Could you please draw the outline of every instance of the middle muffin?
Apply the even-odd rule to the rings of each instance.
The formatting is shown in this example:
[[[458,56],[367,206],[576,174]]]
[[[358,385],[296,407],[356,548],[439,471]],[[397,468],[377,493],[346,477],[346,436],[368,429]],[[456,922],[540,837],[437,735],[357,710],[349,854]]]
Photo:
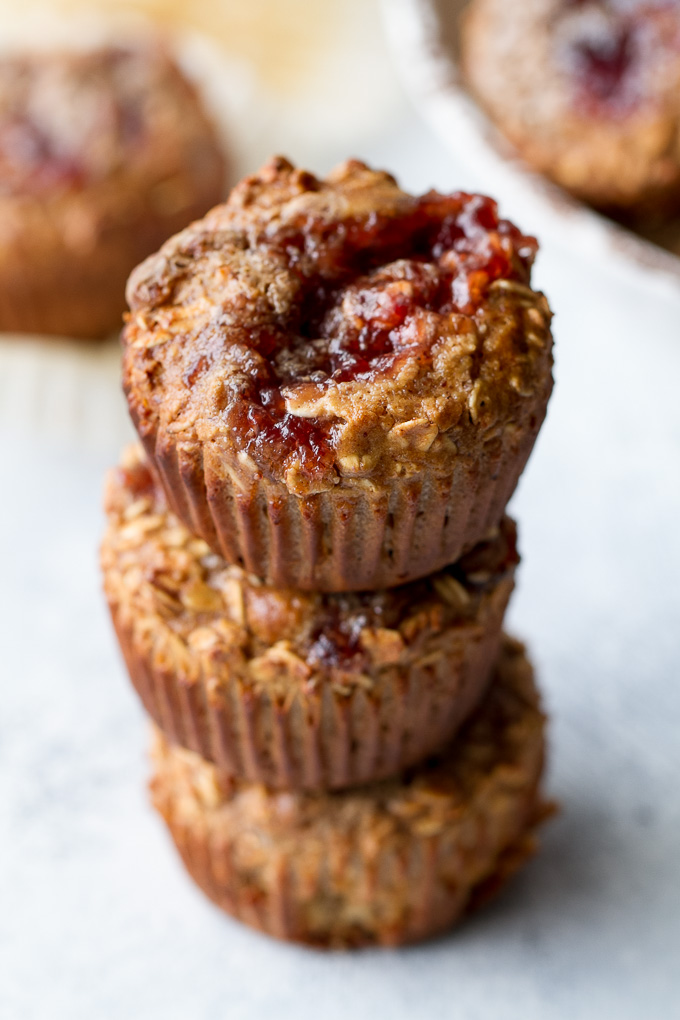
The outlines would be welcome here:
[[[536,242],[499,216],[494,202],[480,195],[428,193],[417,198],[402,191],[391,176],[351,160],[322,181],[278,158],[234,189],[227,203],[171,240],[132,274],[127,291],[131,310],[124,336],[124,382],[132,417],[174,512],[225,559],[280,587],[322,591],[376,590],[408,582],[451,564],[498,525],[537,436],[552,387],[550,313],[545,297],[529,285]]]
[[[499,645],[502,624],[517,561],[515,524],[506,517],[483,542],[454,565],[426,579],[399,588],[368,593],[325,594],[276,589],[224,561],[188,531],[170,511],[138,447],[110,477],[107,495],[108,526],[102,550],[105,590],[130,676],[148,712],[172,741],[201,754],[231,774],[275,788],[334,789],[388,777],[428,757],[447,744],[484,694]]]

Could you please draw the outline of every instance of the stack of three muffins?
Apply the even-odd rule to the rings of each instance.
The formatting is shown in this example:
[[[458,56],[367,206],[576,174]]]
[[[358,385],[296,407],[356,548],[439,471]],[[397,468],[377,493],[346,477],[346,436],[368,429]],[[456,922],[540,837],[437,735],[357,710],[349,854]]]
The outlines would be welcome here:
[[[536,243],[498,216],[492,201],[464,194],[409,196],[388,176],[351,161],[321,181],[278,158],[236,187],[228,202],[170,241],[131,277],[123,375],[131,412],[145,449],[129,450],[107,485],[109,523],[102,554],[107,599],[132,680],[155,724],[153,797],[192,876],[214,901],[240,919],[274,935],[320,945],[397,944],[435,934],[495,890],[529,853],[541,808],[539,788],[544,752],[543,719],[525,651],[500,633],[518,559],[514,524],[503,514],[542,422],[552,383],[549,306],[528,284]]]

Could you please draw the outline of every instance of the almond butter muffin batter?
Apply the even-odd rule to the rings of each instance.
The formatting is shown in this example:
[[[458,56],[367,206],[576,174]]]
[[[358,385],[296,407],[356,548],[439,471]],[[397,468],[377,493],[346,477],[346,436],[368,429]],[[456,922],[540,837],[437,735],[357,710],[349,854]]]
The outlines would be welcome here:
[[[215,132],[194,89],[161,45],[141,44],[135,47],[109,47],[86,52],[40,52],[0,57],[0,329],[91,337],[118,328],[124,308],[124,284],[132,268],[171,234],[202,214],[224,196],[225,165]]]
[[[276,937],[335,947],[375,943],[393,945],[425,938],[445,929],[497,889],[533,850],[533,829],[543,810],[538,791],[544,756],[544,723],[531,670],[521,645],[506,639],[494,680],[482,705],[446,754],[398,778],[334,794],[274,793],[260,785],[235,782],[191,752],[173,748],[157,733],[153,753],[152,796],[191,875],[211,899],[235,917]]]
[[[495,202],[478,195],[405,194],[390,175],[350,160],[322,181],[278,157],[236,187],[226,203],[170,241],[132,274],[127,291],[131,310],[124,336],[124,383],[133,420],[164,485],[173,512],[226,558],[278,586],[331,591],[388,587],[423,576],[457,559],[499,522],[541,425],[552,386],[550,312],[544,296],[530,289],[530,270],[538,245],[498,215]]]
[[[613,212],[649,216],[680,206],[680,3],[676,0],[472,0],[463,23],[463,66],[467,81],[489,115],[529,164],[583,200]]]
[[[105,591],[131,678],[148,712],[171,740],[200,753],[230,773],[277,788],[337,788],[395,774],[443,747],[483,696],[499,646],[503,615],[512,590],[517,557],[515,526],[507,517],[488,539],[454,565],[426,579],[396,589],[360,594],[316,594],[272,588],[211,552],[204,541],[193,536],[170,511],[138,447],[110,474],[106,503],[110,523],[101,549]]]

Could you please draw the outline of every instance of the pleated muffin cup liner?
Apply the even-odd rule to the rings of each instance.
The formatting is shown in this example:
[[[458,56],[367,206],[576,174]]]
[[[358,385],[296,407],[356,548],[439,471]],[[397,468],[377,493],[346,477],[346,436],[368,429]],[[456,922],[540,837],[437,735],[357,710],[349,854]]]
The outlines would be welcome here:
[[[231,915],[270,935],[320,946],[397,945],[435,935],[496,893],[534,848],[533,830],[545,813],[539,789],[545,754],[544,723],[531,670],[521,645],[506,639],[488,696],[459,736],[440,757],[407,772],[404,777],[336,793],[275,792],[257,784],[233,781],[192,752],[173,747],[156,731],[152,796],[192,877],[210,898]]]
[[[325,592],[375,590],[396,586],[430,574],[456,561],[499,523],[530,454],[545,414],[546,399],[537,404],[536,414],[521,427],[510,427],[483,445],[479,456],[454,455],[445,478],[426,471],[414,478],[395,478],[379,485],[362,478],[341,484],[329,491],[305,497],[294,495],[282,484],[245,473],[239,465],[229,467],[229,456],[218,442],[194,443],[176,442],[171,435],[142,434],[145,450],[160,480],[171,508],[184,524],[231,564],[237,564],[273,586]]]
[[[321,862],[314,872],[301,872],[294,857],[272,851],[266,886],[253,881],[240,863],[237,841],[212,835],[206,827],[193,826],[173,815],[172,799],[166,799],[155,786],[154,801],[165,820],[174,843],[191,878],[216,905],[242,923],[277,938],[323,948],[358,948],[371,945],[396,946],[417,942],[442,934],[471,912],[487,904],[536,851],[535,825],[542,820],[543,804],[535,792],[529,794],[517,812],[507,844],[496,854],[480,843],[469,855],[478,857],[478,879],[457,880],[447,874],[459,850],[446,835],[415,838],[406,855],[378,852],[371,861],[338,853],[330,836],[324,850],[330,860],[361,874],[356,880],[359,890],[357,903],[342,899],[336,888],[331,864]],[[322,922],[335,912],[335,929],[329,932]],[[481,829],[485,823],[480,817],[476,823]]]
[[[447,744],[484,695],[499,647],[503,617],[513,586],[513,576],[505,576],[483,598],[475,619],[458,622],[429,638],[424,649],[408,661],[373,669],[350,687],[334,683],[327,673],[314,686],[296,685],[284,699],[269,692],[265,683],[255,686],[239,676],[212,667],[210,661],[194,651],[191,673],[180,671],[169,647],[154,638],[133,614],[111,600],[112,617],[129,674],[147,712],[171,742],[196,752],[230,774],[277,789],[336,789],[388,777],[430,756]]]

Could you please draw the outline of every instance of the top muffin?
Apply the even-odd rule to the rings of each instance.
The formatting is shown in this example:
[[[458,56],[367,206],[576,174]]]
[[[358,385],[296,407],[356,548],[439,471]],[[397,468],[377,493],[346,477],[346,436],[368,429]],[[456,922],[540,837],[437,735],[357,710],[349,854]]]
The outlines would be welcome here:
[[[648,216],[680,205],[680,3],[670,0],[473,0],[463,22],[463,67],[466,78],[484,107],[527,162],[581,199],[608,210]]]
[[[129,316],[124,335],[124,382],[132,416],[149,455],[161,473],[173,510],[229,559],[245,560],[229,546],[240,522],[220,520],[236,499],[264,499],[263,510],[274,527],[271,500],[308,502],[312,496],[332,496],[328,512],[336,515],[340,495],[372,501],[365,525],[369,530],[377,512],[375,502],[409,481],[422,485],[452,487],[455,463],[475,478],[458,479],[471,497],[483,477],[503,475],[502,492],[489,497],[470,534],[440,547],[441,562],[406,571],[413,577],[449,563],[498,522],[543,418],[551,386],[550,312],[544,297],[529,286],[537,242],[500,217],[493,200],[463,193],[412,196],[400,190],[392,176],[350,160],[321,181],[279,157],[242,182],[224,204],[172,239],[133,273],[128,286]],[[245,563],[255,574],[272,565],[268,563]],[[508,475],[505,452],[509,443],[514,464]],[[403,574],[388,583],[411,579]]]
[[[87,51],[10,54],[0,60],[0,328],[89,333],[103,332],[119,323],[124,305],[124,284],[132,268],[170,234],[204,212],[223,196],[225,165],[214,130],[192,85],[160,43],[146,43],[124,46],[109,46]],[[11,297],[18,286],[24,310]]]

